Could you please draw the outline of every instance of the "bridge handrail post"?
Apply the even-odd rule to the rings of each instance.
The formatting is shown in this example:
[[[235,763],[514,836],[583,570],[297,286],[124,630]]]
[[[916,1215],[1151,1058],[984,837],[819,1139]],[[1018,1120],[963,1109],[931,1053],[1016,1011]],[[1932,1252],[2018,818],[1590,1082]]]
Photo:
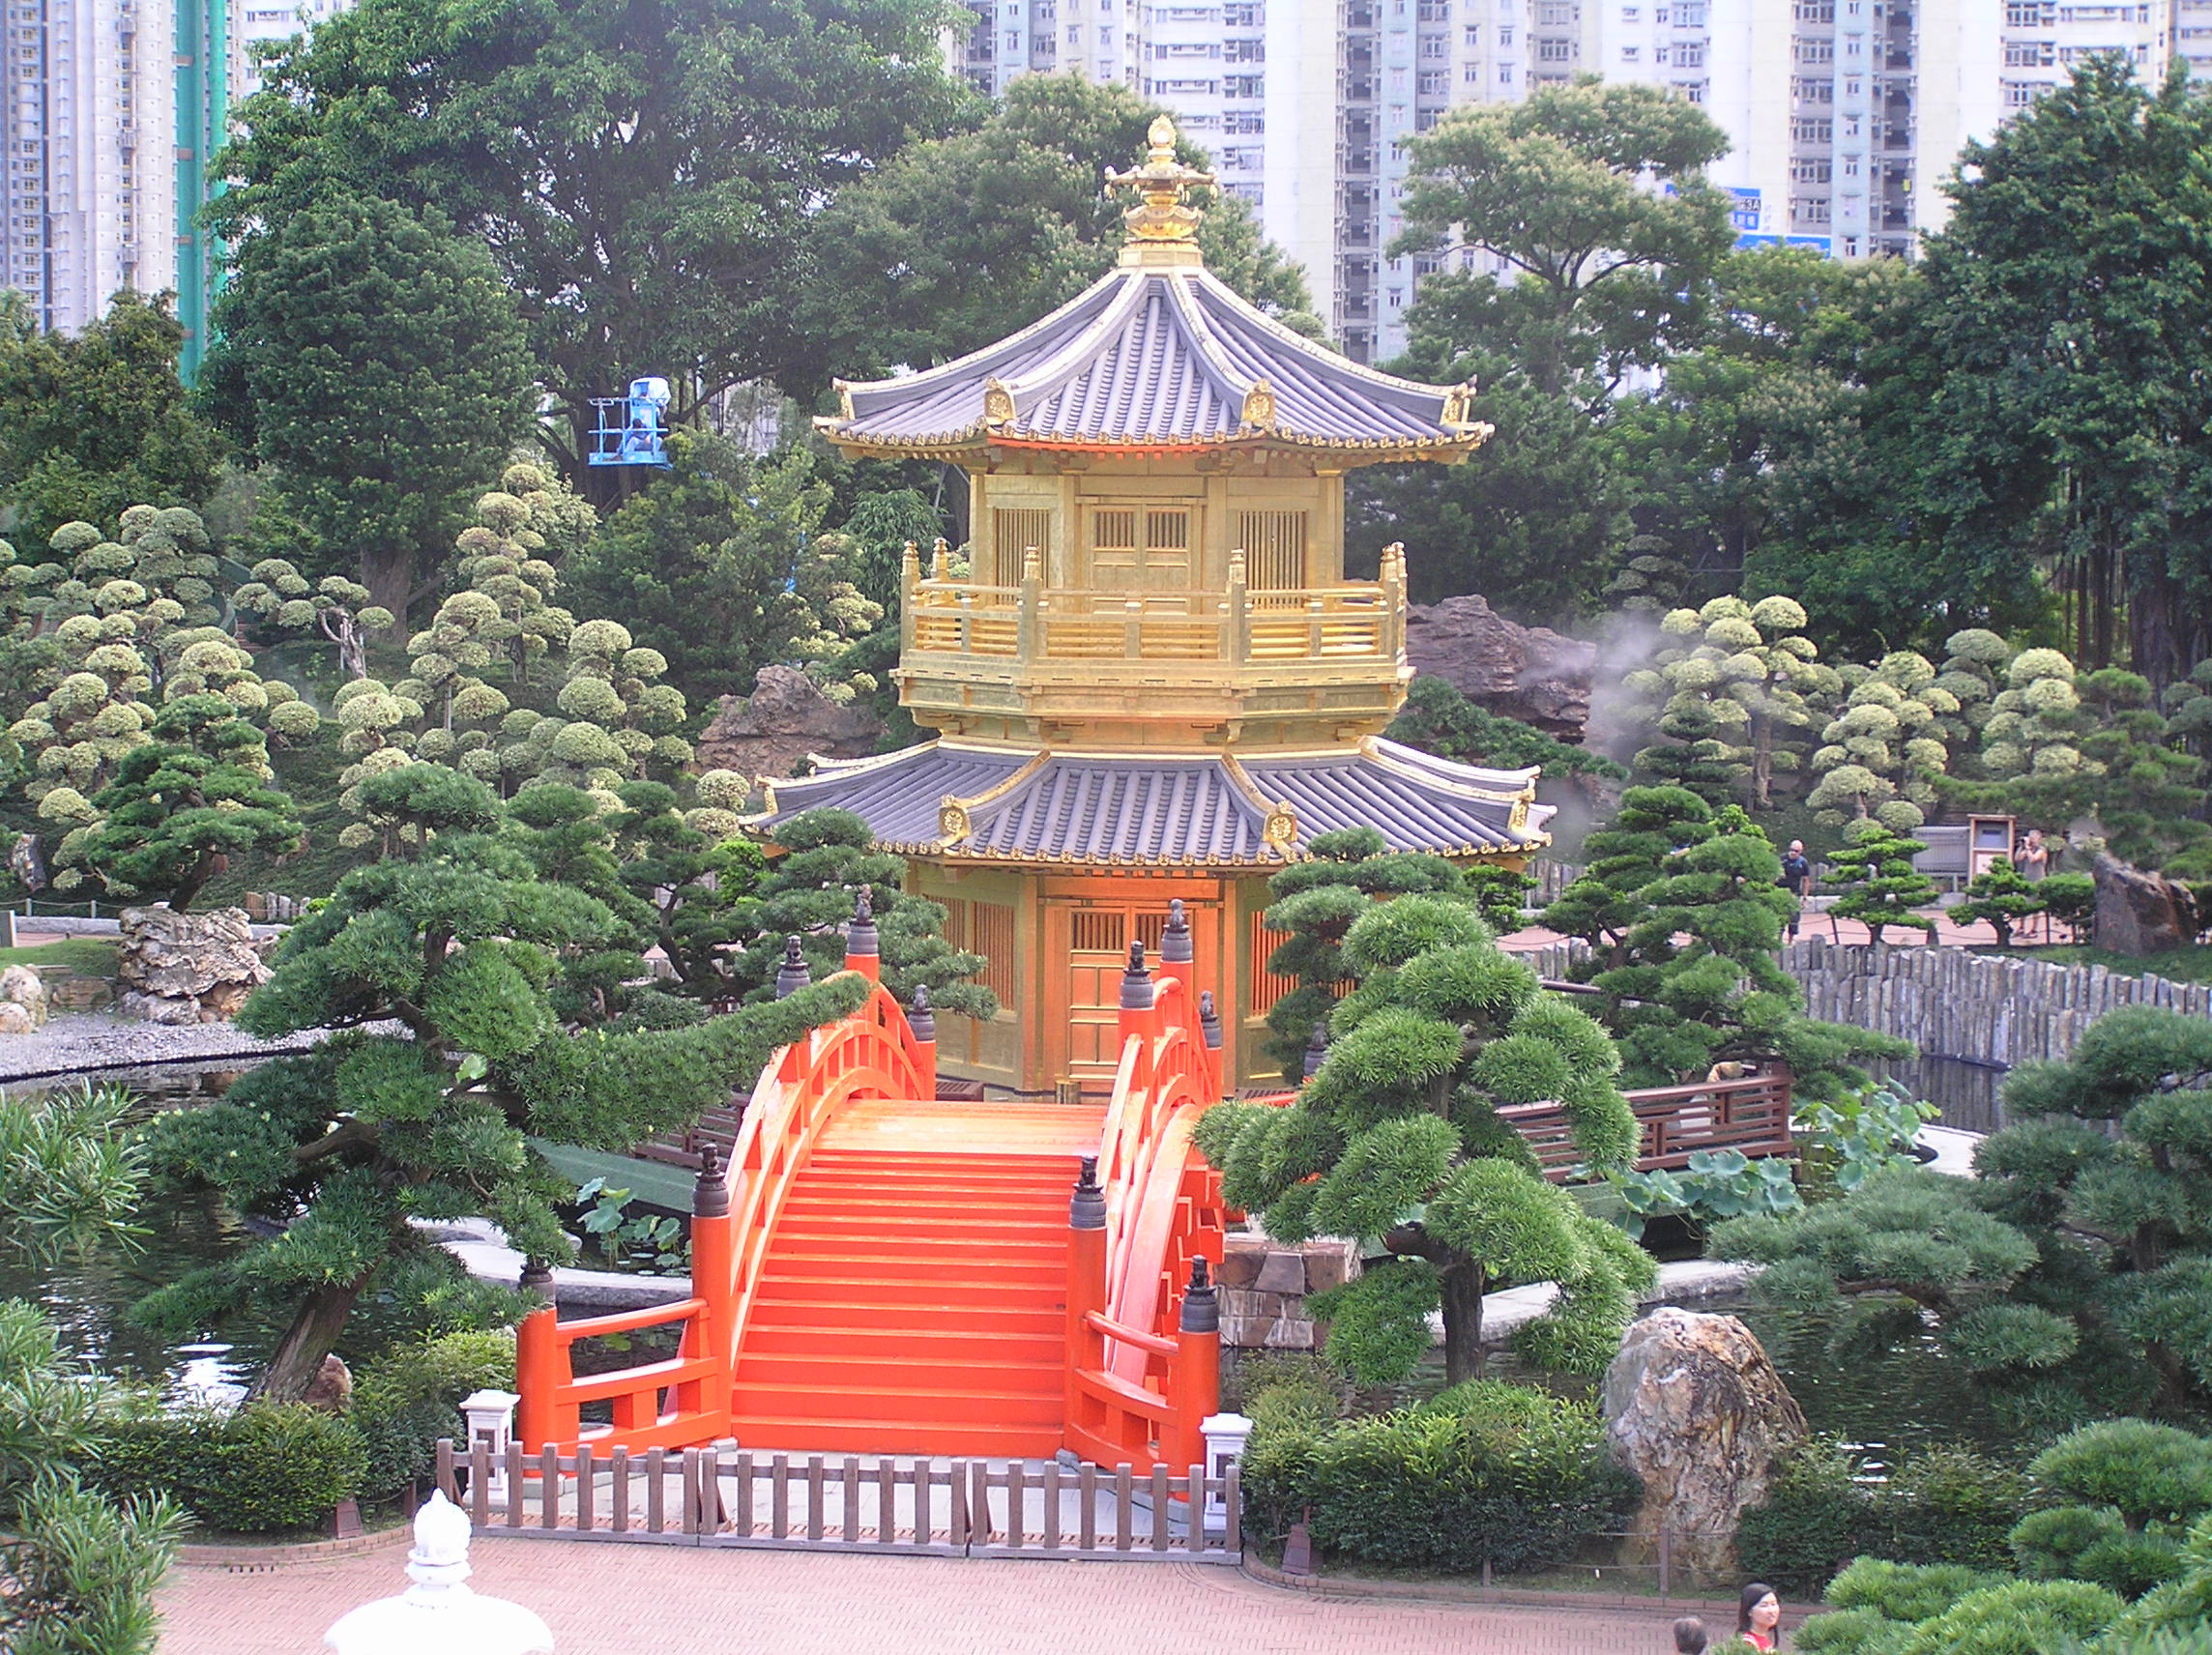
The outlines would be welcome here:
[[[1107,1242],[1105,1195],[1097,1180],[1097,1158],[1086,1156],[1071,1194],[1066,1257],[1064,1349],[1063,1443],[1078,1454],[1085,1453],[1082,1444],[1073,1439],[1089,1411],[1077,1375],[1104,1367],[1105,1337],[1091,1325],[1091,1316],[1105,1313],[1107,1300]]]
[[[1173,1444],[1162,1436],[1161,1454],[1170,1464],[1188,1466],[1208,1461],[1202,1422],[1219,1411],[1220,1332],[1217,1292],[1210,1279],[1208,1259],[1202,1253],[1191,1259],[1191,1275],[1179,1310],[1178,1347],[1167,1387],[1173,1409]],[[1193,1523],[1201,1521],[1195,1501],[1191,1513]]]
[[[554,1299],[551,1268],[534,1261],[525,1263],[518,1285],[525,1290],[535,1289],[545,1294],[545,1303],[526,1317],[517,1328],[516,1363],[518,1402],[516,1438],[534,1453],[550,1443],[571,1443],[580,1432],[580,1408],[558,1400],[570,1380],[568,1354],[555,1331],[558,1312]]]
[[[702,1151],[700,1171],[694,1187],[691,1234],[693,1293],[705,1306],[687,1324],[682,1350],[684,1356],[727,1356],[732,1337],[737,1217],[729,1198],[728,1182],[712,1144]],[[722,1359],[696,1384],[695,1407],[717,1436],[725,1429],[731,1405],[731,1362]]]

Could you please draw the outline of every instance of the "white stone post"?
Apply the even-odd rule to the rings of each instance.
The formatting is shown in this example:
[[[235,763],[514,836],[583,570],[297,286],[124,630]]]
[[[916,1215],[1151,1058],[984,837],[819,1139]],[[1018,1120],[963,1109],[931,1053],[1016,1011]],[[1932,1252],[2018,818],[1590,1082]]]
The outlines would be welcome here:
[[[490,1468],[487,1480],[487,1497],[496,1502],[507,1498],[506,1466],[519,1397],[514,1393],[489,1388],[475,1391],[458,1405],[467,1425],[466,1444],[462,1457],[466,1464],[475,1444],[481,1441],[488,1446]]]
[[[356,1608],[331,1626],[324,1639],[335,1655],[553,1655],[554,1638],[538,1614],[509,1601],[477,1595],[466,1583],[471,1526],[468,1517],[439,1491],[419,1510],[414,1523],[415,1545],[405,1570],[413,1584],[403,1593]]]
[[[1239,1462],[1246,1443],[1254,1428],[1254,1422],[1238,1412],[1211,1414],[1200,1423],[1206,1446],[1206,1466],[1208,1487],[1205,1507],[1205,1521],[1208,1530],[1227,1531],[1227,1511],[1225,1495],[1216,1480],[1225,1479],[1230,1467]]]

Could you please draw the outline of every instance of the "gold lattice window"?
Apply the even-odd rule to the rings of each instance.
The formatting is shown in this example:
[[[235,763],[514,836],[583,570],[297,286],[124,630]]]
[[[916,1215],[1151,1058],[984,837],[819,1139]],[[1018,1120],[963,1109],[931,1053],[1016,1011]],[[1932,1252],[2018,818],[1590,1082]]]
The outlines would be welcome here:
[[[1245,550],[1247,586],[1254,591],[1295,591],[1308,586],[1305,511],[1241,511],[1237,517],[1237,543]]]
[[[1001,508],[993,510],[992,562],[987,584],[1009,588],[1021,582],[1027,550],[1033,548],[1039,553],[1041,573],[1050,574],[1052,511],[1041,508]]]
[[[1171,589],[1189,586],[1193,512],[1187,508],[1096,507],[1090,511],[1089,554],[1090,569],[1087,585],[1106,590]]]

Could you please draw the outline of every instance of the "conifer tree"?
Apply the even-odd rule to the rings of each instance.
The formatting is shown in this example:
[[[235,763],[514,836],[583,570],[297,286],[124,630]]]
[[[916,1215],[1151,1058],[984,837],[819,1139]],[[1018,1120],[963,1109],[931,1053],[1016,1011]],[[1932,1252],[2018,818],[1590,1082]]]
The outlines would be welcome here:
[[[279,945],[273,975],[241,1011],[239,1026],[266,1038],[321,1027],[340,1031],[312,1054],[275,1060],[242,1079],[218,1105],[160,1117],[151,1135],[154,1164],[169,1177],[214,1187],[234,1210],[284,1223],[276,1236],[160,1290],[145,1310],[160,1325],[202,1328],[251,1303],[290,1318],[255,1393],[281,1401],[300,1397],[337,1340],[355,1302],[390,1270],[436,1255],[410,1219],[487,1215],[528,1258],[551,1263],[568,1254],[555,1207],[572,1192],[528,1147],[533,1138],[615,1151],[693,1121],[702,1108],[751,1083],[773,1047],[859,1005],[865,983],[843,974],[786,999],[684,1028],[638,1031],[616,1021],[603,986],[646,978],[641,933],[588,886],[606,884],[612,863],[583,868],[594,844],[563,837],[561,813],[504,824],[490,790],[441,767],[418,766],[375,779],[384,810],[414,816],[416,855],[357,868]],[[604,840],[596,811],[578,798],[580,814]],[[403,1033],[370,1032],[389,1021]]]
[[[1946,771],[1951,751],[1941,739],[1942,720],[1959,714],[1963,703],[1942,685],[1935,666],[1913,652],[1893,652],[1872,669],[1848,668],[1842,674],[1848,685],[1842,708],[1821,732],[1821,744],[1811,760],[1819,779],[1808,800],[1829,827],[1873,817],[1899,832],[1921,827],[1938,798],[1934,778]]]
[[[285,631],[317,633],[335,647],[340,671],[352,680],[368,677],[367,635],[391,628],[396,622],[392,612],[373,604],[368,589],[341,575],[332,575],[311,584],[289,560],[272,557],[257,561],[251,567],[251,580],[236,589],[231,597],[236,608],[260,616],[265,624]]]
[[[1409,891],[1382,902],[1351,889],[1361,910],[1332,945],[1358,987],[1330,1013],[1326,1057],[1288,1107],[1227,1102],[1203,1117],[1196,1142],[1223,1175],[1226,1199],[1262,1216],[1268,1234],[1290,1242],[1324,1234],[1358,1238],[1392,1258],[1313,1303],[1329,1323],[1328,1355],[1368,1383],[1407,1375],[1430,1347],[1429,1317],[1441,1308],[1447,1379],[1455,1384],[1481,1372],[1481,1295],[1499,1279],[1557,1281],[1562,1295],[1550,1313],[1515,1333],[1515,1348],[1547,1366],[1593,1372],[1608,1361],[1654,1266],[1618,1228],[1587,1217],[1565,1190],[1546,1180],[1500,1107],[1554,1099],[1566,1108],[1589,1173],[1631,1165],[1639,1129],[1615,1082],[1619,1058],[1603,1031],[1582,1011],[1541,990],[1530,968],[1501,952],[1469,902],[1451,895]]]
[[[2045,909],[2038,883],[2024,878],[2007,857],[1996,857],[1985,872],[1974,877],[1965,887],[1965,900],[1951,911],[1955,918],[1967,922],[1987,920],[1995,932],[1997,947],[2010,948],[2013,944],[2013,927]]]
[[[1916,868],[1911,858],[1927,849],[1926,843],[1897,834],[1877,819],[1855,823],[1846,845],[1831,857],[1831,883],[1840,892],[1831,911],[1839,916],[1860,920],[1869,927],[1872,942],[1881,943],[1885,928],[1909,929],[1932,935],[1936,922],[1913,911],[1934,905],[1940,894],[1934,881]]]

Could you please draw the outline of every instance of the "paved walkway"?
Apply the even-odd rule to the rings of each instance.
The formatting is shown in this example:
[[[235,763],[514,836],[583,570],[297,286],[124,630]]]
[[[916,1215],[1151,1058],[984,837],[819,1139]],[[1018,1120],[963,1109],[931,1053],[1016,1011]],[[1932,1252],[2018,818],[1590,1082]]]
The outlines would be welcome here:
[[[1557,1610],[1318,1598],[1262,1584],[1227,1567],[1191,1565],[976,1561],[506,1541],[477,1544],[475,1587],[523,1603],[546,1618],[561,1655],[840,1655],[884,1649],[905,1655],[1186,1655],[1200,1645],[1257,1655],[1339,1655],[1353,1649],[1403,1655],[1633,1655],[1672,1648],[1668,1628],[1676,1610]],[[321,1648],[321,1632],[345,1610],[403,1588],[402,1553],[395,1549],[251,1575],[193,1567],[174,1570],[161,1593],[166,1615],[160,1655],[299,1655]]]

